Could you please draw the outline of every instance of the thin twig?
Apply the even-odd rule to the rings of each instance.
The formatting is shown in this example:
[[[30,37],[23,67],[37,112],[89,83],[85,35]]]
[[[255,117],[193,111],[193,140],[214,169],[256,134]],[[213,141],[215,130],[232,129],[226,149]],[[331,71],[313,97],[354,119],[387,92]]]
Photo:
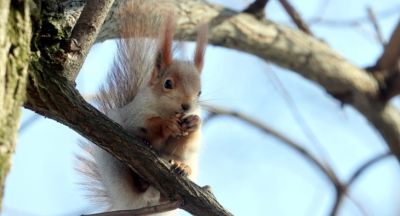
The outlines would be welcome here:
[[[36,114],[33,114],[33,115],[23,122],[20,127],[18,133],[21,134],[26,129],[38,120],[39,120],[41,116]]]
[[[169,211],[174,210],[180,207],[182,203],[182,201],[172,201],[167,203],[159,205],[146,207],[140,208],[141,209],[125,210],[106,212],[93,214],[81,215],[84,216],[140,216],[153,214],[165,212]]]
[[[339,209],[343,201],[344,197],[347,193],[348,189],[352,186],[356,179],[369,168],[374,164],[394,154],[391,152],[385,152],[385,153],[375,156],[368,160],[358,168],[356,170],[346,183],[341,189],[337,190],[336,195],[335,203],[334,204],[331,211],[331,216],[337,215]]]
[[[381,29],[375,14],[373,10],[369,5],[367,8],[367,11],[368,17],[375,30],[376,36],[378,40],[382,45],[384,47],[385,47],[385,43]]]
[[[293,117],[300,127],[304,134],[314,146],[316,149],[318,153],[323,158],[322,161],[328,170],[333,170],[329,163],[328,164],[329,158],[329,157],[327,153],[322,147],[322,145],[315,134],[314,134],[312,130],[303,117],[295,102],[286,89],[284,85],[279,78],[279,77],[275,72],[271,66],[271,73],[273,78],[274,76],[276,82],[280,88],[283,96],[288,105]]]
[[[388,158],[388,157],[393,155],[393,153],[391,152],[386,152],[384,153],[371,158],[368,160],[357,169],[349,179],[346,185],[349,187],[369,168],[376,163],[382,160],[383,159]]]
[[[381,70],[390,70],[390,69],[395,67],[397,62],[400,57],[400,20],[399,20],[392,34],[388,43],[387,44],[386,48],[381,56],[378,60],[376,66]]]
[[[261,130],[266,133],[270,134],[276,138],[280,140],[289,147],[299,153],[319,169],[330,181],[335,187],[340,187],[341,184],[338,178],[334,172],[327,168],[314,156],[304,148],[300,145],[295,142],[279,132],[260,122],[250,117],[245,115],[238,112],[232,111],[227,110],[213,106],[204,104],[205,105],[201,105],[210,112],[220,115],[226,115],[234,117],[239,119]]]
[[[352,202],[355,207],[359,209],[361,214],[365,216],[369,216],[370,215],[367,211],[363,205],[361,205],[361,203],[348,193],[346,193],[348,199]]]
[[[310,25],[324,25],[332,27],[352,27],[360,25],[369,21],[368,17],[365,16],[348,19],[328,19],[322,18],[319,16],[311,18],[306,21]],[[398,5],[393,7],[393,6],[375,13],[377,18],[380,19],[388,18],[393,16],[398,15],[398,11],[400,10],[400,5]]]
[[[324,15],[326,14],[326,10],[327,10],[331,1],[332,0],[321,0],[320,2],[319,0],[318,6],[317,8],[313,19],[316,20],[322,20]]]
[[[85,58],[90,48],[96,39],[97,35],[100,30],[103,23],[114,1],[115,0],[103,0],[99,1],[95,0],[87,0],[86,4],[81,13],[80,16],[72,30],[71,35],[69,39],[63,47],[70,54],[70,58],[66,61],[66,69],[64,72],[66,76],[69,80],[75,80],[77,76]],[[80,58],[72,57],[76,55],[82,56]]]
[[[387,86],[385,87],[382,95],[384,100],[387,101],[396,95],[400,94],[400,20],[399,20],[382,54],[375,65],[375,66],[371,67],[373,73],[384,76]]]
[[[254,2],[250,4],[247,8],[242,11],[245,13],[247,13],[255,15],[256,17],[260,19],[264,17],[265,13],[264,14],[264,10],[269,0],[255,0]]]
[[[292,5],[286,0],[279,0],[279,1],[288,14],[299,29],[306,33],[310,35],[313,35],[308,25],[301,17],[300,15]]]

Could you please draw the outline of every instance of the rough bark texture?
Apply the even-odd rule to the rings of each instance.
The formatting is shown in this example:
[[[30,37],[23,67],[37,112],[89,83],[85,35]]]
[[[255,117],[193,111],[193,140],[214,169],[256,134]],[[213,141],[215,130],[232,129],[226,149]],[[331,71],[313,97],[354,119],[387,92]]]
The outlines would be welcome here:
[[[17,132],[19,124],[21,106],[25,97],[27,72],[29,61],[29,51],[31,34],[30,15],[30,11],[28,1],[8,1],[0,1],[0,4],[0,38],[0,188],[0,204],[2,199],[5,180],[11,165],[11,157],[14,151],[16,142]]]
[[[217,5],[209,4],[199,0],[175,0],[179,14],[177,38],[195,40],[195,30],[198,24],[204,22],[211,22],[211,27],[209,39],[211,44],[235,49],[255,55],[265,60],[289,69],[320,85],[331,95],[346,104],[351,105],[364,115],[382,136],[390,148],[396,155],[400,155],[400,113],[391,105],[380,99],[380,89],[377,81],[365,70],[355,66],[334,51],[326,44],[319,40],[300,31],[283,26],[267,20],[260,20],[250,15],[236,12]],[[118,7],[127,0],[116,3],[105,22],[97,40],[99,42],[116,37],[118,25],[115,14]],[[76,6],[66,14],[70,20],[75,20],[80,7]]]
[[[31,75],[32,79],[28,88],[29,96],[26,107],[68,126],[109,152],[138,172],[144,179],[150,182],[164,194],[172,200],[183,200],[184,204],[181,208],[195,215],[231,215],[220,206],[209,192],[196,185],[186,178],[171,172],[169,163],[159,157],[140,140],[125,131],[118,125],[110,120],[85,101],[68,81],[64,77],[47,72],[43,71]]]
[[[184,200],[182,208],[196,215],[230,215],[215,200],[211,194],[189,181],[174,175],[170,171],[167,163],[160,159],[150,150],[142,145],[140,141],[128,134],[95,109],[85,102],[73,86],[73,80],[67,80],[66,65],[69,56],[62,48],[62,44],[67,40],[72,28],[80,14],[84,1],[67,0],[61,4],[54,0],[42,1],[41,20],[37,25],[32,46],[36,54],[32,55],[30,77],[28,87],[28,99],[25,106],[43,115],[54,119],[70,127],[90,140],[102,147],[115,156],[128,164],[172,200]],[[195,31],[198,24],[202,22],[210,21],[210,43],[243,51],[290,69],[319,84],[329,93],[343,102],[352,105],[369,120],[382,135],[393,152],[400,155],[400,116],[398,111],[392,106],[381,101],[378,82],[364,70],[353,65],[322,42],[299,31],[282,26],[266,20],[258,20],[251,15],[238,13],[215,5],[208,4],[198,0],[175,0],[180,14],[177,37],[187,39],[194,39]],[[99,35],[98,42],[117,36],[116,8],[127,0],[116,1]]]
[[[41,8],[41,22],[37,23],[32,47],[35,47],[35,51],[32,55],[28,87],[28,95],[25,107],[68,126],[128,164],[131,168],[135,170],[146,180],[151,183],[172,200],[178,200],[183,202],[181,208],[195,215],[231,215],[215,199],[208,191],[201,188],[189,180],[170,171],[169,163],[160,158],[140,140],[125,132],[121,127],[114,123],[84,100],[74,87],[74,77],[67,74],[74,74],[65,63],[69,61],[68,50],[62,49],[71,29],[68,18],[63,17],[65,6],[55,1],[44,1]],[[84,58],[84,55],[77,55],[77,58]]]

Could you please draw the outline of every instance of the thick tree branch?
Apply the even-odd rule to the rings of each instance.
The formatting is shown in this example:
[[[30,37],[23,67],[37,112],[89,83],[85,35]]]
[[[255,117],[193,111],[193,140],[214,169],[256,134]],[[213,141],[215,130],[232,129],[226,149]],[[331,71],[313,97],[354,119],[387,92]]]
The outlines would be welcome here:
[[[369,120],[381,134],[386,141],[389,147],[396,155],[400,155],[400,114],[393,106],[380,102],[378,82],[366,71],[353,65],[322,42],[301,32],[267,21],[260,21],[246,14],[240,14],[217,6],[194,0],[192,1],[176,1],[181,15],[178,37],[190,36],[194,39],[193,33],[197,23],[201,21],[211,20],[218,16],[226,18],[211,29],[210,42],[214,44],[243,51],[257,56],[265,60],[273,62],[281,66],[288,68],[317,83],[333,96],[341,95],[340,100],[353,106]]]
[[[90,48],[96,39],[102,25],[114,1],[115,0],[103,0],[99,1],[95,0],[87,0],[86,4],[84,8],[71,33],[71,35],[64,46],[64,48],[68,55],[65,68],[64,73],[69,80],[74,81],[76,78]]]
[[[181,208],[195,215],[231,215],[215,199],[209,191],[201,188],[189,180],[171,172],[169,163],[162,159],[139,139],[129,134],[85,101],[74,87],[73,78],[77,73],[72,70],[69,74],[73,76],[65,76],[67,59],[65,54],[57,49],[69,34],[68,27],[72,20],[64,17],[60,19],[53,10],[59,8],[56,1],[50,1],[44,4],[42,14],[43,23],[38,23],[37,34],[32,46],[38,49],[32,56],[31,68],[27,92],[28,96],[25,107],[70,127],[117,158],[124,162],[144,179],[153,185],[172,201],[183,201]],[[84,55],[77,55],[77,62],[83,62]],[[89,39],[83,37],[82,43],[90,43]],[[45,42],[44,38],[52,38],[50,44]],[[76,30],[86,32],[85,28]],[[93,20],[95,19],[87,17],[84,19]],[[45,52],[51,50],[53,52]]]
[[[374,75],[378,77],[383,77],[381,78],[385,84],[382,90],[382,95],[384,100],[387,101],[396,95],[400,94],[400,19],[393,32],[389,41],[385,47],[383,53],[374,66],[370,68]]]
[[[181,208],[195,215],[230,215],[214,198],[208,191],[198,186],[189,180],[171,172],[169,163],[162,159],[139,139],[126,132],[117,124],[113,122],[85,101],[71,84],[63,77],[58,75],[53,72],[38,71],[34,72],[32,70],[28,91],[29,96],[27,101],[25,107],[68,126],[98,145],[120,160],[124,162],[138,173],[142,178],[151,183],[171,200],[182,200],[184,203]]]
[[[198,0],[175,0],[180,15],[177,37],[194,40],[196,25],[205,21],[211,21],[210,43],[243,51],[290,69],[319,84],[329,93],[343,102],[352,105],[370,121],[381,134],[394,154],[400,155],[400,114],[392,105],[381,102],[379,98],[379,86],[376,80],[365,71],[353,65],[322,42],[302,32],[285,27],[266,20],[260,21],[249,15],[236,12],[216,5],[208,4]],[[67,125],[101,146],[118,158],[135,168],[142,177],[152,183],[164,193],[173,200],[181,199],[185,202],[182,208],[192,213],[202,214],[206,211],[211,214],[220,215],[229,214],[213,200],[208,198],[209,194],[197,186],[170,173],[167,164],[152,152],[140,145],[141,142],[123,131],[123,130],[85,102],[71,85],[50,73],[53,65],[58,70],[57,64],[52,64],[45,66],[46,61],[39,61],[31,75],[29,90],[29,99],[26,106],[42,114],[57,120]],[[102,41],[116,37],[117,17],[111,12],[98,36],[98,41]],[[67,21],[65,28],[76,20],[82,8],[75,0],[75,5],[67,10],[63,18]],[[126,0],[116,1],[111,11],[115,11]],[[166,188],[161,179],[165,180],[167,185],[174,185]],[[215,206],[210,210],[206,206]],[[119,143],[114,145],[109,143]]]
[[[208,120],[217,116],[222,115],[226,115],[231,116],[249,124],[254,127],[259,129],[264,132],[273,136],[279,140],[284,144],[298,153],[315,166],[329,181],[334,187],[336,191],[335,199],[330,213],[331,216],[337,215],[344,198],[347,194],[347,190],[351,187],[353,182],[357,178],[366,170],[374,164],[379,161],[393,154],[389,152],[372,158],[365,163],[356,170],[351,177],[349,181],[345,184],[341,182],[335,173],[331,168],[324,166],[322,162],[305,149],[295,142],[277,131],[258,121],[250,117],[234,111],[231,111],[213,106],[207,105],[203,105],[211,114],[208,119]],[[363,212],[362,206],[358,206],[361,212]]]
[[[392,70],[397,67],[398,67],[398,64],[400,56],[400,19],[392,34],[383,53],[376,63],[376,66],[381,70]]]
[[[353,106],[369,120],[381,134],[394,154],[400,156],[400,114],[393,106],[381,102],[379,98],[379,89],[377,81],[365,71],[351,64],[322,42],[301,32],[265,20],[261,21],[256,19],[249,15],[239,13],[216,5],[208,4],[198,0],[185,1],[181,0],[175,0],[180,15],[177,38],[195,39],[195,30],[198,24],[205,21],[213,21],[209,37],[212,44],[232,48],[256,55],[263,59],[290,69],[317,83],[333,96],[344,102]],[[117,34],[117,18],[112,11],[106,20],[98,37],[98,41],[115,38]],[[71,22],[78,17],[81,7],[75,5],[67,10],[65,19]],[[116,2],[111,10],[115,12],[123,1]],[[214,19],[219,19],[216,23]]]

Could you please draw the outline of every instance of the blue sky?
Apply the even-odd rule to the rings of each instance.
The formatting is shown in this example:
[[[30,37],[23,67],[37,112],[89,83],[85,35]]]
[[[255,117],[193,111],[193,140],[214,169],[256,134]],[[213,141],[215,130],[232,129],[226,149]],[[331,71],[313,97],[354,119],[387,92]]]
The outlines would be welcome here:
[[[363,161],[387,149],[381,137],[357,111],[347,105],[343,108],[320,87],[296,74],[269,64],[253,56],[224,48],[209,46],[207,50],[203,79],[203,99],[209,103],[235,110],[256,118],[291,138],[331,164],[341,179],[346,180]],[[284,145],[278,140],[233,118],[220,116],[207,122],[204,127],[204,139],[201,157],[199,185],[211,185],[218,200],[228,209],[236,215],[326,215],[332,205],[334,189],[316,169],[295,152]],[[83,198],[84,191],[76,184],[80,178],[74,171],[74,155],[79,152],[77,141],[81,138],[74,131],[54,121],[41,118],[20,134],[12,169],[7,180],[2,215],[41,216],[55,215],[59,216],[76,215],[96,209]],[[397,161],[387,158],[373,167],[358,180],[349,194],[372,215],[399,215],[400,174]],[[382,51],[382,47],[371,37],[373,30],[367,22],[361,29],[357,27],[343,28],[313,24],[312,29],[315,34],[356,65],[363,67],[373,64]],[[305,1],[292,1],[306,19],[322,13],[325,19],[344,20],[366,16],[366,6],[369,5],[377,11],[400,8],[400,3],[395,0],[373,1],[325,1],[309,0]],[[78,78],[78,87],[83,94],[93,94],[103,79],[112,60],[115,44],[110,40],[93,47]],[[305,136],[283,94],[277,76],[317,139],[325,154],[321,155],[313,143]],[[268,17],[278,22],[291,25],[277,1],[270,1],[267,10]],[[400,17],[399,13],[379,20],[386,40]],[[352,203],[346,201],[339,215],[362,215]],[[236,9],[244,8],[250,1],[236,0],[229,2],[229,7]],[[33,116],[32,112],[25,110],[22,123]],[[187,47],[187,54],[194,48],[190,43]],[[323,4],[327,5],[325,10],[320,9]]]

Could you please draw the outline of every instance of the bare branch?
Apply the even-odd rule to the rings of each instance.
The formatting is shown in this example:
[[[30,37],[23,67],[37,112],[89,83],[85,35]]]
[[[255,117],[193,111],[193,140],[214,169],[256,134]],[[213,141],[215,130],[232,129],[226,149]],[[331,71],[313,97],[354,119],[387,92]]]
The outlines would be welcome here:
[[[30,73],[31,77],[27,90],[28,98],[25,107],[68,126],[102,148],[137,172],[143,179],[150,183],[171,200],[182,200],[184,203],[181,208],[195,215],[232,215],[220,205],[209,191],[198,186],[186,178],[171,172],[171,168],[168,162],[161,158],[140,139],[127,132],[120,126],[109,119],[103,114],[86,102],[79,93],[66,78],[53,71],[35,71]]]
[[[294,150],[301,155],[315,166],[324,174],[335,187],[340,187],[341,183],[335,173],[331,169],[326,167],[314,156],[300,145],[290,139],[286,136],[270,127],[250,117],[238,112],[226,110],[227,109],[220,108],[213,106],[203,104],[202,107],[206,108],[208,111],[217,115],[226,115],[234,117],[239,119],[259,129],[264,132],[273,136],[279,140],[284,144]]]
[[[35,114],[29,118],[22,123],[18,131],[20,133],[21,133],[30,126],[34,123],[39,119],[40,119],[40,115]]]
[[[336,191],[336,197],[335,202],[331,211],[331,216],[337,215],[339,209],[343,201],[344,197],[349,189],[357,179],[360,176],[369,168],[376,163],[388,157],[393,155],[392,152],[385,152],[385,153],[375,156],[368,160],[358,168],[356,170],[349,179],[346,184],[343,185],[343,187]],[[359,209],[363,210],[362,208]]]
[[[384,101],[387,101],[400,93],[400,33],[400,19],[393,32],[389,41],[385,47],[383,53],[377,61],[377,63],[372,67],[370,69],[374,75],[378,77],[382,76],[386,86],[381,89],[383,89],[382,94]]]
[[[99,1],[95,0],[87,0],[84,8],[72,31],[69,39],[65,45],[64,44],[64,49],[68,52],[69,56],[66,63],[66,67],[64,72],[66,76],[70,80],[75,80],[90,48],[96,39],[97,35],[100,30],[103,23],[114,1],[115,0],[103,0]]]
[[[200,23],[211,22],[222,17],[210,30],[209,41],[213,44],[246,52],[291,70],[317,83],[333,96],[335,96],[344,103],[351,105],[367,118],[380,133],[390,148],[396,155],[400,155],[400,113],[396,108],[389,104],[382,102],[380,98],[380,91],[378,83],[368,72],[352,64],[327,45],[320,41],[301,32],[274,23],[266,20],[258,20],[246,14],[241,14],[223,7],[211,4],[198,0],[175,0],[178,9],[179,21],[176,37],[191,40],[195,39],[195,30]],[[116,29],[117,17],[111,15],[106,21],[98,37],[98,42],[117,37]],[[124,0],[115,2],[113,10],[117,10],[120,4],[124,4]],[[68,20],[73,20],[76,13],[72,12],[68,13]]]
[[[398,65],[398,63],[400,56],[400,19],[399,21],[393,32],[389,41],[387,44],[386,48],[381,56],[378,60],[376,66],[381,70],[390,70],[394,68]]]
[[[299,29],[306,33],[310,35],[313,35],[309,27],[304,21],[294,7],[286,0],[279,0],[279,1],[293,21]]]
[[[300,127],[304,134],[314,146],[318,153],[323,158],[322,161],[326,167],[327,167],[331,169],[331,167],[328,162],[330,158],[329,157],[326,151],[323,149],[321,144],[317,137],[313,132],[312,130],[303,117],[295,102],[286,89],[284,85],[280,80],[278,75],[273,71],[271,66],[271,73],[275,79],[276,82],[281,89],[282,93],[282,95],[287,103],[293,117]]]
[[[385,42],[382,34],[381,29],[375,14],[373,10],[369,5],[367,8],[367,11],[368,17],[375,30],[376,36],[378,40],[382,45],[384,48],[385,46]]]
[[[170,164],[161,158],[140,139],[127,132],[117,124],[86,102],[75,88],[72,80],[76,74],[71,69],[69,76],[65,76],[66,58],[60,57],[58,53],[46,52],[49,48],[46,43],[33,44],[38,50],[32,58],[29,81],[27,85],[27,99],[24,106],[42,115],[53,119],[71,128],[102,148],[134,170],[145,180],[150,183],[171,201],[182,200],[184,204],[180,208],[196,215],[232,215],[223,208],[209,191],[198,186],[186,178],[171,172]],[[51,31],[46,31],[50,28],[37,28],[39,37],[59,37],[59,35],[69,35],[68,23],[72,23],[71,19],[62,16],[60,21],[63,25],[54,26],[61,17],[50,17],[54,14],[60,14],[53,11],[46,11],[58,7],[59,1],[49,1],[45,3],[52,4],[56,7],[44,7],[42,13],[46,17],[41,24],[52,26]],[[83,62],[84,55],[75,55],[77,62]],[[87,38],[82,35],[84,44]],[[53,49],[58,50],[57,43]],[[47,22],[52,18],[52,23]],[[80,8],[75,6],[72,8]],[[94,18],[86,18],[92,20]]]
[[[386,152],[384,153],[371,158],[368,160],[357,169],[349,179],[346,185],[348,187],[352,186],[355,181],[369,168],[373,165],[380,161],[389,157],[389,156],[393,156],[393,153],[391,152]]]
[[[260,21],[246,14],[242,14],[201,1],[194,0],[188,1],[176,0],[181,17],[177,37],[194,39],[194,30],[200,22],[211,21],[215,18],[225,17],[211,28],[210,43],[247,52],[292,70],[317,83],[327,90],[332,96],[343,95],[338,98],[353,106],[368,119],[383,136],[392,152],[400,156],[400,114],[394,107],[379,100],[379,85],[366,71],[355,66],[339,55],[328,46],[320,41],[305,34],[274,23],[269,21]],[[168,171],[168,166],[147,149],[142,151],[140,141],[128,134],[90,106],[82,102],[74,89],[63,82],[58,82],[59,78],[50,78],[50,72],[35,72],[30,83],[28,107],[38,112],[55,119],[69,126],[105,148],[109,152],[133,167],[158,188],[169,197],[185,200],[183,208],[191,212],[201,213],[207,206],[217,206],[216,209],[206,209],[217,215],[229,214],[215,202],[207,199],[207,195],[197,187],[180,179],[175,179]],[[102,41],[116,36],[114,27],[116,21],[112,15],[106,23],[98,40]],[[170,188],[165,188],[157,181],[157,177],[175,185]],[[322,166],[318,168],[330,179],[329,170]],[[143,168],[143,161],[147,161],[146,168],[150,165],[153,169],[148,170]],[[293,147],[297,152],[307,155],[302,149]],[[118,143],[118,146],[111,146],[107,143]],[[184,189],[179,187],[188,185],[191,187]],[[76,115],[70,116],[71,112],[77,112]],[[311,162],[313,156],[307,156]],[[287,47],[295,48],[288,51]],[[336,187],[342,192],[342,187]],[[172,190],[179,188],[177,192]],[[343,100],[345,95],[347,99]]]

